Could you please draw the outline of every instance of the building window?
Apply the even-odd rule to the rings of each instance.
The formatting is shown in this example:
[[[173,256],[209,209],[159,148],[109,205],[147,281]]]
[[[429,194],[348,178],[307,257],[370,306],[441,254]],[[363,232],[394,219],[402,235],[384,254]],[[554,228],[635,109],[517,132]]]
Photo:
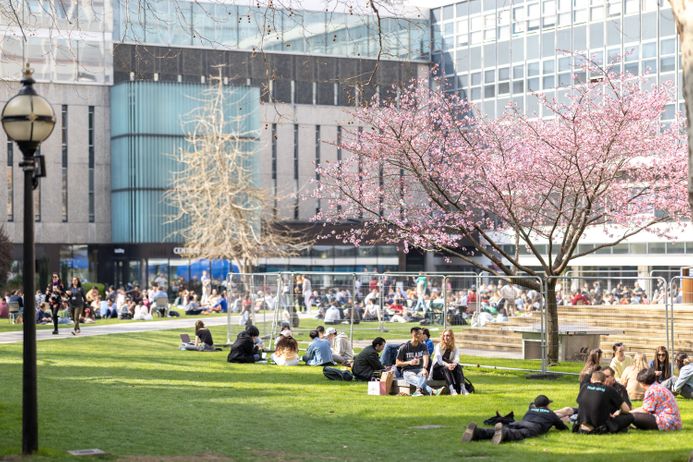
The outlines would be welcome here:
[[[320,147],[321,143],[321,126],[316,124],[315,131],[315,162],[316,170],[315,177],[316,181],[320,182],[320,176],[319,169],[321,161],[321,151]],[[320,212],[321,206],[321,202],[318,197],[316,208],[316,214]]]
[[[61,173],[61,186],[62,208],[62,221],[67,223],[68,219],[68,177],[67,179],[68,171],[68,105],[62,105],[61,116],[61,162],[62,166]]]
[[[295,191],[294,214],[294,218],[296,221],[299,217],[299,199],[298,195],[299,187],[299,125],[294,123],[293,144],[293,159],[294,175],[295,185],[294,187]]]
[[[95,157],[94,134],[94,106],[89,106],[88,111],[88,219],[91,224],[95,221],[95,208],[94,185]]]
[[[6,168],[7,200],[6,206],[7,212],[7,221],[11,222],[14,221],[14,209],[13,205],[14,195],[13,166],[13,145],[12,141],[7,141],[7,164]]]
[[[277,146],[277,124],[272,124],[271,127],[271,176],[273,187],[273,214],[276,218],[277,212]]]

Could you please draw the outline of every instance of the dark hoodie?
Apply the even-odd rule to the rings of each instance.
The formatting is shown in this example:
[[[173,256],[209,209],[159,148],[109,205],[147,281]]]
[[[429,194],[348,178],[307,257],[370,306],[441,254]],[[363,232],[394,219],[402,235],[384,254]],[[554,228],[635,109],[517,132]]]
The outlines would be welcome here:
[[[243,331],[238,334],[236,341],[232,344],[230,353],[227,358],[227,361],[233,363],[254,363],[255,359],[254,355],[258,353],[256,346],[250,334],[245,331]]]

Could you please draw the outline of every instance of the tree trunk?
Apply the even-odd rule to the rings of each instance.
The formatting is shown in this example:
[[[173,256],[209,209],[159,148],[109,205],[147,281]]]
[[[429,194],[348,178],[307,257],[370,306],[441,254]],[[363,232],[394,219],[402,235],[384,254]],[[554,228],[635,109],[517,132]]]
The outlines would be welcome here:
[[[556,292],[557,279],[549,277],[547,281],[546,304],[546,312],[547,350],[548,364],[558,364],[559,348],[559,335],[558,310]]]

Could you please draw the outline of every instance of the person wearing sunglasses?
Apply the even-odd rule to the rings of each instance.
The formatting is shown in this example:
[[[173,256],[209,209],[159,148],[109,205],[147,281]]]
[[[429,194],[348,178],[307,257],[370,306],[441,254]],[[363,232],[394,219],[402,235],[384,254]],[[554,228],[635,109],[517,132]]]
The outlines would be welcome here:
[[[654,371],[657,383],[662,383],[670,379],[672,375],[672,369],[668,349],[664,346],[660,346],[656,349],[655,358],[650,362],[650,366]]]

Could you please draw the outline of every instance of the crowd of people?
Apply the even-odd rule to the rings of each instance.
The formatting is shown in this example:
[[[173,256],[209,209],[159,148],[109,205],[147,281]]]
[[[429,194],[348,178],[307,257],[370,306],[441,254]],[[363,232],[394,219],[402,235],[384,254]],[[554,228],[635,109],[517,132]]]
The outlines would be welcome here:
[[[579,376],[579,386],[576,400],[578,407],[564,407],[554,411],[549,406],[553,401],[541,394],[531,404],[521,421],[509,423],[497,422],[493,428],[483,428],[474,423],[468,425],[462,437],[462,441],[491,440],[496,444],[506,441],[516,441],[544,434],[554,427],[559,430],[567,430],[571,424],[573,432],[584,434],[605,434],[626,432],[630,426],[643,430],[676,431],[682,429],[681,415],[676,399],[693,399],[693,358],[682,352],[675,356],[675,369],[670,361],[669,353],[664,346],[657,347],[653,359],[648,363],[645,353],[636,353],[631,356],[626,354],[624,343],[614,343],[613,356],[608,367],[603,364],[603,353],[600,348],[591,351]],[[643,401],[640,407],[634,407],[632,401]]]
[[[148,320],[156,316],[204,315],[228,311],[241,314],[240,324],[245,325],[257,312],[279,310],[281,319],[290,322],[295,313],[310,310],[327,325],[332,325],[373,321],[392,322],[443,323],[444,317],[448,325],[470,324],[474,327],[482,327],[489,323],[504,322],[515,316],[528,316],[544,307],[544,297],[540,291],[526,289],[501,279],[490,281],[484,278],[452,277],[446,279],[421,273],[413,276],[367,275],[341,280],[334,278],[321,278],[320,284],[312,282],[310,274],[295,274],[278,288],[273,277],[258,286],[239,277],[232,277],[220,284],[214,284],[207,271],[203,271],[200,280],[188,288],[183,280],[169,287],[164,277],[153,278],[150,288],[141,289],[138,283],[119,287],[110,286],[102,293],[93,288],[75,300],[69,293],[72,286],[64,287],[58,275],[54,274],[48,289],[36,293],[36,322],[57,324],[66,323],[75,324],[74,333],[80,333],[77,323],[88,322],[101,318]],[[556,294],[558,305],[598,305],[663,303],[667,291],[655,287],[650,297],[641,282],[635,281],[629,286],[621,282],[607,289],[599,280],[572,287],[558,283]],[[18,300],[21,307],[24,294],[20,290],[6,294],[0,302],[0,313],[5,313],[7,304]],[[80,318],[75,323],[73,306],[81,306]]]

